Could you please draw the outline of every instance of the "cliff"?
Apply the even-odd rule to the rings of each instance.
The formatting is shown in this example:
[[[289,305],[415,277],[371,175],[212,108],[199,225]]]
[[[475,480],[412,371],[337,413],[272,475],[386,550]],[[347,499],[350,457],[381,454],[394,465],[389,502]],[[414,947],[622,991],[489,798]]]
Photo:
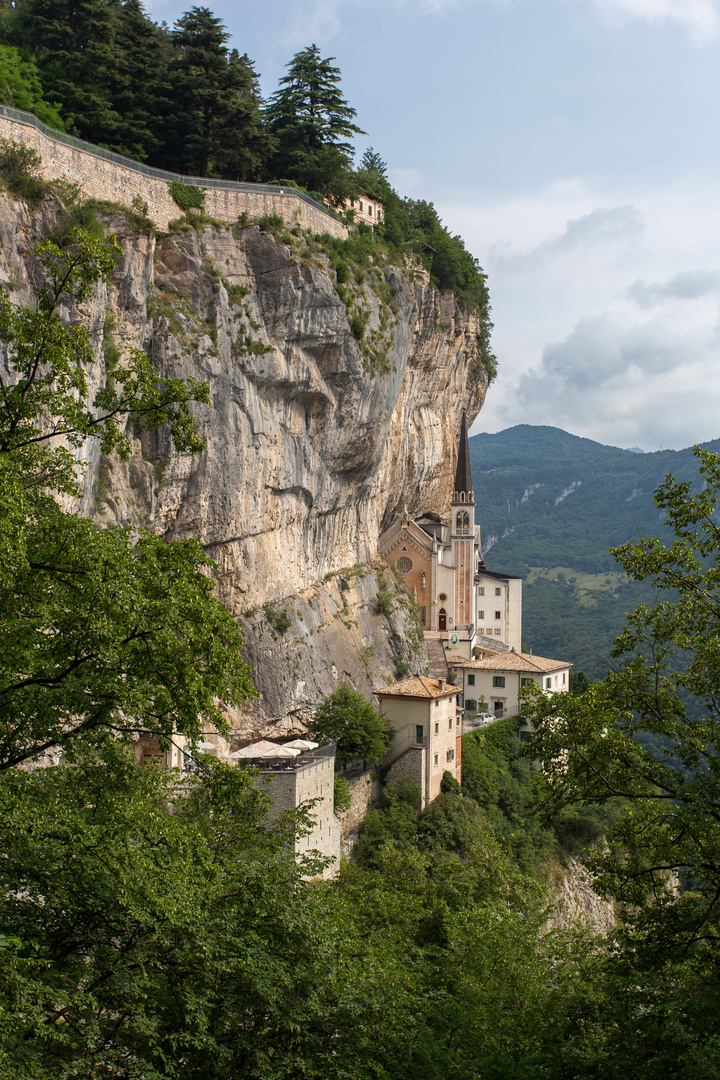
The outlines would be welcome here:
[[[381,570],[372,568],[379,533],[405,505],[411,514],[427,508],[447,509],[461,410],[474,419],[482,404],[487,382],[477,354],[477,316],[459,310],[451,293],[437,293],[420,270],[401,270],[378,259],[342,272],[340,285],[330,260],[330,243],[272,221],[263,232],[257,225],[229,228],[218,223],[161,235],[134,232],[125,214],[106,206],[101,223],[118,236],[124,254],[110,280],[81,314],[89,320],[103,380],[103,356],[119,359],[135,346],[148,351],[162,376],[197,377],[210,383],[212,405],[195,407],[194,415],[207,446],[203,454],[175,454],[166,432],[134,431],[134,454],[128,462],[96,458],[90,448],[81,510],[104,522],[151,528],[169,540],[196,536],[216,562],[219,594],[230,611],[241,619],[262,698],[232,720],[248,732],[262,731],[271,720],[291,725],[344,677],[363,692],[394,675],[399,662],[415,669],[424,657],[410,605],[388,569],[383,574],[391,598],[382,617],[375,612]],[[17,303],[33,303],[34,243],[55,229],[64,212],[56,197],[48,194],[36,212],[4,195],[0,202],[1,277],[11,284]],[[273,610],[287,614],[288,628],[274,619]]]

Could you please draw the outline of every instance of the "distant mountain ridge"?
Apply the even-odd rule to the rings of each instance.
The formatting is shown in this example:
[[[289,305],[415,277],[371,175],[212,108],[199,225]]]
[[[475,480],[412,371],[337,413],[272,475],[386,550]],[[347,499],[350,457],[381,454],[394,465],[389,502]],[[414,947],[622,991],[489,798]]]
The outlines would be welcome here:
[[[474,435],[469,441],[478,520],[482,528],[482,548],[489,569],[524,575],[524,636],[538,653],[570,661],[595,677],[602,677],[612,639],[621,629],[625,613],[641,602],[654,603],[653,593],[646,585],[625,580],[608,549],[643,535],[664,536],[662,516],[653,502],[653,492],[669,472],[677,479],[691,481],[697,477],[697,464],[691,448],[644,453],[605,445],[547,426],[518,425],[499,433]],[[705,449],[720,451],[720,439],[702,444]]]

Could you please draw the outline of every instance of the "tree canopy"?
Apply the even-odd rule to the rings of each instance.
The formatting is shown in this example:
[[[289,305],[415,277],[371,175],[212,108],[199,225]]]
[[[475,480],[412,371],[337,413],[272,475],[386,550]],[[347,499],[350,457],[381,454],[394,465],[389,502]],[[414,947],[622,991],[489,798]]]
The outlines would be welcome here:
[[[314,715],[308,726],[311,733],[317,737],[331,739],[337,743],[337,758],[342,762],[358,758],[377,764],[383,759],[391,740],[393,732],[389,721],[358,692],[343,684],[316,706]]]
[[[717,743],[720,714],[720,590],[718,508],[720,497],[720,455],[696,448],[701,486],[668,475],[655,494],[656,507],[664,514],[673,538],[666,544],[652,537],[626,543],[613,552],[631,579],[650,582],[660,600],[653,606],[642,605],[628,616],[625,631],[615,640],[613,668],[602,682],[593,683],[582,695],[564,700],[538,698],[532,702],[534,735],[530,752],[541,761],[547,807],[556,809],[570,802],[605,802],[621,797],[627,808],[610,835],[611,848],[596,858],[602,889],[634,907],[630,921],[647,931],[644,941],[666,956],[702,956],[709,949],[714,957],[720,919],[720,834],[717,827],[720,796]]]
[[[270,129],[277,142],[273,165],[276,175],[285,176],[310,189],[333,195],[340,199],[351,190],[350,174],[353,150],[350,137],[364,132],[353,122],[356,113],[340,92],[341,71],[331,63],[332,58],[322,58],[319,48],[314,44],[297,53],[288,65],[288,74],[280,80],[280,87],[268,102],[266,113]]]
[[[196,737],[205,724],[224,725],[217,699],[238,700],[253,690],[239,651],[242,643],[234,621],[214,597],[209,560],[195,541],[170,545],[150,533],[133,540],[128,530],[103,529],[61,508],[56,495],[77,496],[78,452],[95,439],[104,453],[130,454],[125,426],[129,415],[149,426],[168,425],[178,450],[196,453],[201,447],[190,411],[190,401],[207,401],[207,387],[193,380],[159,379],[146,355],[138,349],[110,371],[98,392],[89,398],[89,377],[96,364],[88,327],[81,322],[67,326],[58,314],[64,304],[82,304],[114,264],[120,250],[114,237],[102,240],[77,230],[63,249],[49,240],[35,249],[43,277],[35,309],[14,308],[6,293],[0,296],[0,335],[6,343],[12,380],[0,387],[0,768],[5,770],[60,746],[69,752],[79,738],[95,740],[110,732],[150,728],[162,738],[177,730]]]

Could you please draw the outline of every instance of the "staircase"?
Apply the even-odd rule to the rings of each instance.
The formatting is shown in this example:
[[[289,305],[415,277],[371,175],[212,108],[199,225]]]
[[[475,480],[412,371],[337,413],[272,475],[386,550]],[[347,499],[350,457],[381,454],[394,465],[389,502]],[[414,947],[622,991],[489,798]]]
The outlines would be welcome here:
[[[430,677],[437,679],[441,678],[447,680],[449,672],[445,652],[443,640],[426,640],[426,645],[429,661],[429,673]]]

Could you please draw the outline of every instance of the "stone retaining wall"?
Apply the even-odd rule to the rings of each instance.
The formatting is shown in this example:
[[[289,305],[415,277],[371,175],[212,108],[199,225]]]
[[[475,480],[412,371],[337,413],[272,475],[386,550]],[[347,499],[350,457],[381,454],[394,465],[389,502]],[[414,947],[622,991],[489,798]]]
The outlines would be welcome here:
[[[138,196],[147,203],[149,215],[160,230],[166,230],[170,221],[181,216],[182,212],[169,194],[167,179],[145,175],[143,166],[125,165],[113,160],[106,160],[100,147],[95,154],[90,147],[83,149],[68,145],[47,135],[32,123],[16,119],[0,108],[0,137],[33,148],[42,158],[41,174],[48,180],[63,178],[80,186],[84,195],[130,206],[134,197]],[[231,187],[205,187],[205,214],[233,225],[244,212],[252,219],[271,213],[278,214],[289,227],[298,225],[315,233],[328,233],[342,239],[347,238],[347,229],[339,220],[287,190],[266,191],[264,185],[257,185],[257,190],[235,190]],[[188,178],[167,174],[169,178],[185,182]]]
[[[350,807],[340,815],[341,849],[342,858],[347,859],[351,854],[358,837],[358,830],[360,824],[368,812],[380,798],[380,784],[377,774],[377,770],[368,770],[360,774],[347,778],[351,801]]]

